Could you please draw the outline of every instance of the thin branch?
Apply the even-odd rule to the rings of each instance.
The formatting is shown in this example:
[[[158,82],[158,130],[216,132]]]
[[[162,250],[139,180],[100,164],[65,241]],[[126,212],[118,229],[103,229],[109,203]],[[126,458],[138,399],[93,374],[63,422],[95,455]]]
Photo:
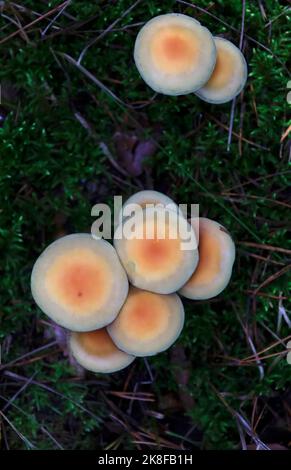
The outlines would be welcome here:
[[[188,7],[196,9],[210,16],[228,28],[238,33],[238,29],[233,26],[207,10],[196,5],[190,3],[183,0],[176,0],[177,2],[178,3],[186,5]],[[245,33],[245,37],[249,40],[257,45],[272,55],[276,60],[282,66],[289,76],[291,75],[290,71],[286,65],[277,57],[273,51],[252,37]]]
[[[20,388],[7,402],[2,409],[2,412],[4,412],[15,400],[32,382],[37,373],[37,370],[31,377],[27,379],[27,380]]]
[[[103,91],[107,94],[117,102],[123,106],[129,106],[118,97],[106,86],[89,71],[69,55],[65,53],[60,53],[60,55],[77,68],[88,78],[94,83]]]
[[[49,348],[53,346],[57,345],[57,341],[53,341],[49,343],[33,350],[27,353],[8,363],[1,365],[0,366],[0,370],[7,368],[17,363],[25,358],[26,358],[39,352]]]
[[[238,242],[238,244],[246,246],[252,247],[269,251],[271,251],[283,253],[289,255],[291,255],[291,250],[290,250],[283,248],[270,245],[263,244],[252,242],[248,242],[240,241],[242,242]]]
[[[122,13],[123,14],[112,23],[98,36],[91,41],[82,51],[77,61],[78,65],[80,65],[85,55],[89,48],[101,39],[109,32],[126,16],[141,2],[141,0],[137,0],[134,4],[129,7],[126,11]]]
[[[0,39],[0,44],[2,44],[6,42],[20,33],[41,21],[54,13],[60,9],[61,9],[66,5],[68,1],[72,1],[71,0],[67,0],[67,1],[56,7],[44,14],[39,17],[21,28],[15,31],[6,37],[1,40]]]
[[[44,37],[46,33],[57,20],[64,12],[69,5],[70,5],[72,0],[68,0],[66,4],[60,10],[57,14],[50,22],[45,28],[42,32],[41,30],[41,36]]]
[[[4,420],[8,423],[13,430],[18,436],[26,445],[29,448],[35,448],[35,446],[23,435],[7,417],[0,409],[0,414]]]
[[[258,288],[255,289],[254,293],[258,292],[264,287],[272,282],[283,275],[291,269],[291,264],[286,266],[285,267],[278,271],[274,274],[270,276],[264,281],[260,284]]]
[[[232,138],[234,121],[235,111],[236,101],[236,97],[235,97],[232,102],[230,117],[229,131],[228,135],[227,148],[227,152],[231,151],[230,150]],[[239,45],[239,49],[242,50],[244,35],[245,17],[246,7],[245,0],[242,0],[242,12],[241,29]]]
[[[58,449],[63,450],[65,449],[62,446],[51,434],[43,425],[41,428],[42,432],[48,436],[56,446]]]
[[[222,128],[228,131],[229,132],[231,131],[233,136],[234,136],[255,147],[259,148],[263,150],[269,151],[270,149],[267,147],[261,145],[244,137],[240,136],[241,135],[232,130],[230,130],[230,127],[222,123],[214,116],[208,113],[205,113],[206,117],[207,116],[215,122]]]

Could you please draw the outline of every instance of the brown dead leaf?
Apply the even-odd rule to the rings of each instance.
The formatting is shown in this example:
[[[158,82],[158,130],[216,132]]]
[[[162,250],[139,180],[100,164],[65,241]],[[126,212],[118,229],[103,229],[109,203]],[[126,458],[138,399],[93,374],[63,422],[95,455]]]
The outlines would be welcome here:
[[[116,132],[113,139],[114,141],[116,153],[118,159],[118,163],[127,171],[130,176],[139,176],[143,173],[144,169],[144,163],[147,158],[151,157],[156,153],[157,147],[154,141],[150,140],[141,140],[134,134],[125,133],[121,132]]]

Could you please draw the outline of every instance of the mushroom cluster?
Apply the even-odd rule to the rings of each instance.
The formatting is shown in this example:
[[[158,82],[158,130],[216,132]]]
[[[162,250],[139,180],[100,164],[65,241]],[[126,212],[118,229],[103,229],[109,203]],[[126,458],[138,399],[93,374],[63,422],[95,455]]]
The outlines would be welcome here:
[[[69,338],[70,351],[78,363],[90,371],[108,373],[120,370],[128,366],[135,358],[154,355],[169,348],[180,335],[184,322],[184,308],[180,296],[190,299],[209,299],[219,294],[229,282],[235,257],[235,246],[229,233],[221,224],[206,218],[193,218],[188,221],[179,207],[168,196],[156,191],[139,191],[126,201],[119,216],[120,223],[114,234],[114,246],[102,239],[96,239],[90,234],[72,234],[60,238],[47,247],[35,262],[31,276],[31,289],[34,300],[44,313],[55,322],[70,331]],[[143,217],[135,223],[135,236],[119,236],[122,227],[134,217],[127,213],[129,208],[138,206]],[[174,232],[174,222],[187,231],[187,236],[196,242],[191,247],[183,248],[184,239],[180,231]]]
[[[143,26],[137,36],[134,49],[134,60],[141,77],[154,91],[167,95],[182,95],[193,93],[206,102],[218,104],[230,101],[241,92],[245,85],[247,78],[247,65],[244,57],[240,50],[232,42],[220,37],[213,37],[211,33],[195,19],[184,14],[170,13],[154,17]]]

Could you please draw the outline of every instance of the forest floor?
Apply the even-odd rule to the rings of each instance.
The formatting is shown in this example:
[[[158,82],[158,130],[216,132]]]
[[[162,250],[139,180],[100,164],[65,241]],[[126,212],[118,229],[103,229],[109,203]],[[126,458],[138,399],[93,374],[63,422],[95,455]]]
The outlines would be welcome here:
[[[290,227],[290,143],[288,139],[288,51],[290,15],[287,1],[263,0],[241,2],[236,0],[166,1],[67,1],[0,1],[1,100],[0,111],[0,250],[0,338],[2,345],[0,382],[1,448],[6,449],[190,449],[291,448],[291,366],[286,359],[291,320],[289,303],[291,246],[287,244]],[[221,295],[209,301],[186,301],[186,325],[174,348],[153,358],[139,359],[124,371],[106,376],[85,372],[70,361],[62,329],[53,326],[35,305],[30,292],[30,274],[34,261],[44,248],[60,235],[73,232],[89,232],[92,223],[91,208],[97,202],[113,204],[113,195],[128,196],[143,188],[161,190],[180,203],[199,203],[201,215],[217,220],[231,232],[236,243],[237,255],[231,283]],[[139,75],[133,61],[133,48],[136,35],[142,24],[155,15],[172,11],[184,13],[196,18],[216,35],[222,35],[238,45],[241,39],[249,70],[248,84],[234,104],[210,105],[191,95],[175,97],[154,94]]]

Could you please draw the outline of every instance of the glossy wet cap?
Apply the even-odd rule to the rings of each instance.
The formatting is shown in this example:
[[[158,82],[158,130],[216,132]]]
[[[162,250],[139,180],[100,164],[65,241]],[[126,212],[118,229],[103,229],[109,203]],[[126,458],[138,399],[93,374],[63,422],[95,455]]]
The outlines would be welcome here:
[[[96,240],[89,234],[74,234],[60,238],[47,247],[34,264],[31,277],[31,290],[35,301],[42,310],[46,314],[57,323],[73,331],[88,331],[103,327],[115,319],[126,298],[128,291],[128,282],[126,274],[112,245],[104,240]]]
[[[225,39],[218,37],[214,37],[217,53],[217,61],[213,72],[209,80],[201,89],[196,92],[197,96],[207,102],[217,104],[225,103],[230,101],[242,91],[246,83],[247,77],[247,64],[245,59],[239,48],[238,48],[231,42]]]
[[[153,208],[147,208],[142,211],[142,218],[137,218],[131,217],[123,224],[123,229],[127,231],[127,236],[122,236],[122,238],[118,238],[117,234],[120,234],[120,226],[116,231],[114,237],[114,244],[118,254],[132,284],[139,288],[162,294],[168,294],[177,291],[190,277],[196,268],[198,261],[198,249],[183,249],[183,242],[186,238],[184,235],[186,229],[186,236],[192,237],[196,247],[196,239],[194,231],[191,226],[183,216],[176,212],[168,210],[162,207],[155,207]],[[135,234],[131,237],[128,233],[128,229],[132,224],[140,234],[140,238]]]
[[[225,289],[229,282],[231,277],[233,265],[235,258],[235,245],[228,231],[220,224],[207,218],[201,218],[197,219],[191,219],[191,223],[196,231],[199,220],[199,243],[198,247],[199,255],[199,262],[195,271],[189,280],[178,293],[190,299],[209,299],[216,296]]]
[[[183,305],[178,295],[174,294],[166,295],[161,295],[131,287],[127,299],[115,321],[107,327],[108,331],[114,342],[120,349],[130,354],[137,356],[148,356],[156,354],[169,348],[176,340],[179,336],[182,330],[184,322],[184,310]]]
[[[211,33],[196,20],[186,15],[175,13],[171,13],[154,17],[143,26],[137,36],[134,51],[134,59],[139,72],[146,83],[157,92],[169,95],[181,95],[196,91],[206,83],[212,74],[216,60],[216,49]]]
[[[134,361],[135,357],[124,352],[118,349],[107,332],[106,328],[101,329],[89,332],[77,332],[71,333],[70,340],[70,349],[76,361],[86,369],[94,372],[105,373],[110,373],[118,371],[126,367]]]

